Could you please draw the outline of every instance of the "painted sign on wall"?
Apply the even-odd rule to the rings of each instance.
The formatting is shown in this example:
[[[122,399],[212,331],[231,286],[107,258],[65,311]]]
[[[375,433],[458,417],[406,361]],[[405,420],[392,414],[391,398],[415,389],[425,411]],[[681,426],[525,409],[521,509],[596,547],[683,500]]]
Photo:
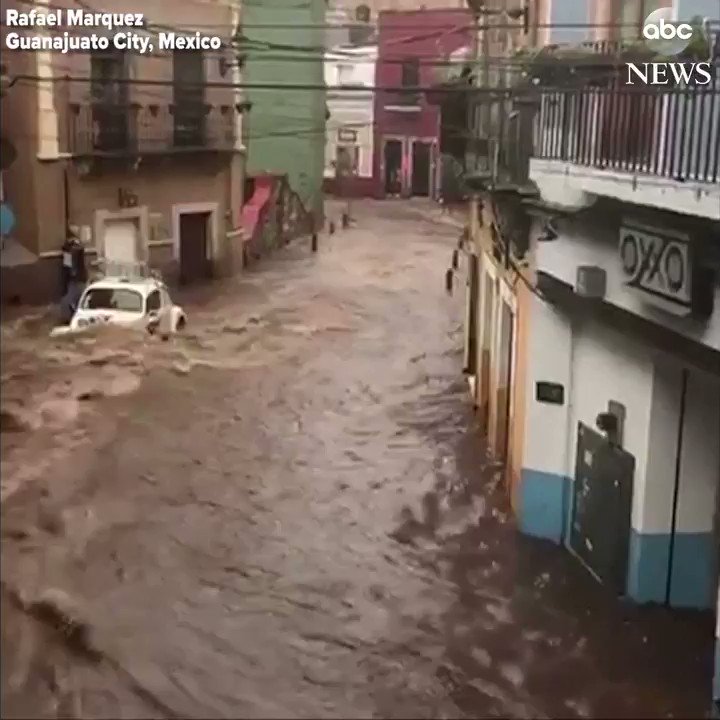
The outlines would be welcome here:
[[[693,270],[689,236],[626,222],[621,227],[619,248],[621,271],[626,285],[642,293],[644,298],[676,314],[685,315],[691,313],[692,299],[692,278]]]

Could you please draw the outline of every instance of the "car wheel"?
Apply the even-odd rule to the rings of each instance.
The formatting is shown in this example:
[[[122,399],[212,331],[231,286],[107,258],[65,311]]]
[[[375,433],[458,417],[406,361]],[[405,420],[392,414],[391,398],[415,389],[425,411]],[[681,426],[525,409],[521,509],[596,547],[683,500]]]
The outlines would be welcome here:
[[[175,327],[176,332],[181,332],[186,326],[186,321],[184,317],[180,317],[176,324],[176,329]]]

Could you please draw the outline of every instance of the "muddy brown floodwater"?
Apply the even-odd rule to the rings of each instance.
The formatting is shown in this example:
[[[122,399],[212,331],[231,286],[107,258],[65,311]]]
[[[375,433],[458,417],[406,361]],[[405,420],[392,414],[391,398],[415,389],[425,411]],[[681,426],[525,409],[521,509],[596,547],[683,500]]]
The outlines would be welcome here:
[[[170,342],[121,336],[53,343],[26,329],[4,339],[3,387],[2,694],[4,717],[593,717],[700,716],[710,695],[713,631],[706,617],[633,610],[610,597],[563,550],[518,536],[495,467],[485,457],[461,373],[462,297],[445,295],[444,276],[459,230],[420,204],[366,202],[355,206],[356,227],[322,241],[317,256],[303,243],[284,249],[241,278],[185,294],[190,320],[187,336]]]

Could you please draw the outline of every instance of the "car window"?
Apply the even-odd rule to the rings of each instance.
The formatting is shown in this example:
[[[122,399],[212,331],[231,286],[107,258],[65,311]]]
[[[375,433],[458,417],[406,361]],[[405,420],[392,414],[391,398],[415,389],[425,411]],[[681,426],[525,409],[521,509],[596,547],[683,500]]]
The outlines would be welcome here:
[[[90,288],[86,293],[82,302],[82,308],[89,310],[115,310],[129,312],[142,312],[143,306],[143,300],[142,295],[138,292],[130,289],[122,288]]]
[[[159,291],[155,290],[150,293],[147,299],[147,304],[146,306],[147,312],[156,311],[161,308],[161,296]]]

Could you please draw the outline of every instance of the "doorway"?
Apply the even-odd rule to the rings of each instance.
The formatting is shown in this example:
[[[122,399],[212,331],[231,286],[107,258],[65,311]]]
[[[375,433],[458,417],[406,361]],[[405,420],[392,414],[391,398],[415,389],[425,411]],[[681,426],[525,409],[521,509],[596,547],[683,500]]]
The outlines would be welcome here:
[[[473,253],[467,256],[466,304],[465,327],[465,346],[463,371],[473,379],[473,397],[476,398],[477,390],[478,329],[479,325],[477,318],[478,314],[479,272],[479,257]]]
[[[596,578],[610,586],[618,595],[625,595],[630,537],[635,458],[628,452],[608,441],[605,436],[582,423],[578,423],[575,480],[573,484],[573,502],[569,541],[570,548]]]
[[[114,219],[105,221],[104,228],[103,249],[104,258],[107,263],[116,264],[122,266],[134,265],[141,260],[139,250],[139,228],[136,219]]]
[[[432,144],[428,142],[414,141],[412,147],[412,174],[411,187],[413,196],[428,197],[431,195],[431,164]]]
[[[210,212],[201,212],[199,213],[182,213],[179,218],[179,245],[180,267],[180,283],[185,284],[211,278],[211,262],[209,258]]]
[[[495,295],[495,282],[493,276],[483,271],[480,294],[481,304],[478,319],[480,324],[479,335],[479,358],[478,365],[479,389],[477,395],[478,413],[482,432],[487,433],[489,429],[490,413],[490,363],[492,352],[492,346],[495,329],[493,323]]]
[[[496,416],[495,439],[495,455],[498,460],[503,461],[507,460],[509,437],[510,405],[512,374],[513,326],[513,312],[509,305],[503,300],[500,304],[499,351],[498,356],[499,372],[496,390]]]
[[[403,145],[401,140],[393,139],[389,139],[384,142],[383,154],[384,160],[384,192],[386,196],[394,196],[399,197],[402,193],[402,165]]]

